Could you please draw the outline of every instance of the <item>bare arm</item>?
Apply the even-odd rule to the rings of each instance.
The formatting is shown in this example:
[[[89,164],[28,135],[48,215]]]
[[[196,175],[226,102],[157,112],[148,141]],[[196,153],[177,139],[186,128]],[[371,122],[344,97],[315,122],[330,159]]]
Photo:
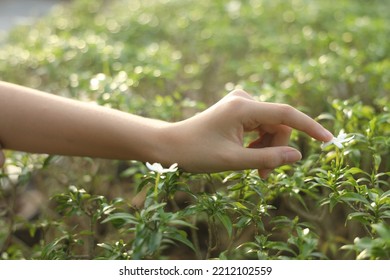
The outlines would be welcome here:
[[[155,159],[158,148],[157,140],[159,131],[166,123],[160,121],[148,119],[104,107],[65,98],[22,87],[0,81],[0,143],[2,148],[34,153],[42,153],[77,156],[87,156],[114,159],[132,159],[145,161]]]
[[[308,116],[288,105],[258,102],[253,100],[248,94],[242,91],[234,91],[210,108],[191,118],[175,123],[170,123],[141,117],[108,108],[76,101],[3,82],[0,82],[0,143],[3,148],[35,153],[98,157],[113,159],[131,159],[143,161],[158,162],[167,165],[177,162],[181,168],[191,172],[214,172],[255,168],[259,170],[259,174],[264,177],[277,166],[292,163],[302,158],[300,152],[287,146],[293,128],[300,130],[321,141],[329,141],[334,136]],[[244,132],[257,131],[259,136],[247,147],[243,147]]]

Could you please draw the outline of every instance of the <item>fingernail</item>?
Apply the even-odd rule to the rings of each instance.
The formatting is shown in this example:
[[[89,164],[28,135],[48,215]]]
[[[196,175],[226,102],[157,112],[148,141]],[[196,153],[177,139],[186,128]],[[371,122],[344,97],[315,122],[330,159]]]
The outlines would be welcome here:
[[[331,141],[329,140],[333,139],[334,135],[329,131],[325,129],[324,130],[323,134],[324,140],[325,141]]]
[[[284,153],[285,162],[288,163],[293,163],[300,160],[302,157],[301,153],[300,152],[295,150],[291,150]]]
[[[262,170],[258,170],[259,176],[263,179],[267,179],[270,174],[272,171],[272,169],[266,169]]]

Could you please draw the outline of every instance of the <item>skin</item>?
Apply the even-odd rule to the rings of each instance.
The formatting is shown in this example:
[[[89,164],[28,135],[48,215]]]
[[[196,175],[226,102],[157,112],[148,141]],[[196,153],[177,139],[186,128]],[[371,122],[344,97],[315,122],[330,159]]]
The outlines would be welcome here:
[[[320,141],[326,142],[332,139],[333,135],[310,117],[288,105],[254,101],[250,95],[241,90],[235,90],[206,110],[192,117],[176,123],[172,123],[146,118],[104,107],[69,99],[0,81],[0,144],[2,148],[33,153],[41,153],[71,156],[86,156],[100,158],[158,162],[166,166],[176,162],[185,171],[198,173],[250,169],[258,169],[261,177],[266,177],[275,167],[293,163],[301,159],[301,153],[288,145],[292,129],[297,129]],[[247,148],[243,146],[244,133],[256,131],[258,136]],[[4,155],[0,152],[0,164],[4,163]]]

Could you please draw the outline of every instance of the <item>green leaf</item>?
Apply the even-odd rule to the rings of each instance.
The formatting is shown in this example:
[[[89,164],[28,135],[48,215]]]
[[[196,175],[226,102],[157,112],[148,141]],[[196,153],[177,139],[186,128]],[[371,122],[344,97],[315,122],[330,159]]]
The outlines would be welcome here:
[[[229,216],[225,214],[223,214],[219,212],[217,212],[216,215],[218,219],[224,226],[228,233],[230,239],[231,238],[233,230],[232,222],[231,221]]]
[[[369,224],[369,222],[371,219],[371,215],[369,213],[363,212],[353,212],[355,213],[351,213],[347,216],[347,220],[355,220],[361,222],[363,224]]]
[[[140,184],[137,187],[136,192],[139,193],[145,186],[149,184],[152,185],[154,184],[155,180],[154,178],[149,177],[147,178],[142,180]]]
[[[104,243],[98,243],[97,246],[107,250],[111,252],[112,251],[114,251],[114,247],[111,245]]]
[[[121,221],[121,224],[137,224],[138,222],[137,220],[132,214],[128,213],[113,213],[115,214],[110,214],[107,218],[102,221],[102,223],[112,222],[116,222]]]
[[[353,167],[351,168],[347,171],[347,172],[354,175],[357,174],[363,173],[364,174],[369,176],[369,174],[361,169],[357,167]]]
[[[385,210],[387,211],[384,211],[378,216],[382,219],[386,219],[390,218],[390,210]]]
[[[222,182],[225,183],[229,181],[232,181],[242,179],[243,175],[243,174],[235,172],[230,173],[228,176],[226,176]]]
[[[235,227],[239,228],[243,228],[248,226],[251,222],[252,221],[251,217],[243,216],[242,216],[235,225]]]
[[[90,230],[83,230],[79,232],[79,235],[84,236],[82,235],[89,236],[93,236],[94,234],[94,232]]]
[[[154,252],[155,252],[160,248],[163,237],[163,233],[156,231],[158,232],[152,232],[149,237],[148,248],[149,251]]]
[[[246,185],[240,182],[241,183],[238,183],[234,185],[228,187],[227,189],[230,191],[234,191],[242,189],[246,187]]]
[[[192,224],[182,220],[176,219],[177,220],[172,220],[168,223],[169,225],[178,226],[182,226],[186,227],[195,228],[196,230],[196,227]]]
[[[248,208],[241,203],[237,201],[231,203],[233,207],[237,208],[238,209],[247,210]]]
[[[144,212],[144,214],[146,214],[150,212],[152,212],[165,206],[166,205],[165,201],[164,203],[160,203],[154,204],[143,210]]]
[[[287,243],[275,241],[276,242],[271,241],[269,243],[268,241],[267,247],[274,250],[279,250],[279,251],[291,253],[292,255],[296,256],[296,252],[289,247]]]
[[[360,194],[351,192],[348,192],[343,194],[339,197],[341,201],[356,202],[360,202],[364,204],[369,205],[370,204],[368,200]]]
[[[194,251],[195,251],[194,245],[193,245],[191,241],[189,241],[187,237],[187,233],[185,231],[179,230],[175,230],[174,232],[170,232],[167,236],[168,238],[173,239],[180,242],[184,244],[190,248]]]
[[[372,227],[378,233],[380,237],[390,242],[390,226],[388,226],[384,224],[373,224]]]
[[[320,121],[327,120],[331,120],[331,121],[335,120],[335,118],[332,114],[328,113],[323,113],[319,115],[316,119],[316,120]]]
[[[390,190],[389,190],[385,192],[380,196],[380,200],[390,197]]]
[[[374,167],[376,171],[379,170],[379,167],[381,163],[382,159],[380,155],[378,154],[374,154],[373,157],[374,163]]]

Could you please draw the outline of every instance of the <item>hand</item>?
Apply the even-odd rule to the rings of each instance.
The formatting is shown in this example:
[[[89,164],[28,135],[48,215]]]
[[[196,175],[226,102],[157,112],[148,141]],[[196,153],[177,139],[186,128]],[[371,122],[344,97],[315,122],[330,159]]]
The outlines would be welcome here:
[[[293,163],[301,159],[301,153],[295,149],[287,146],[293,128],[300,130],[320,141],[329,141],[334,136],[310,117],[288,105],[271,103],[258,102],[245,92],[240,90],[235,90],[208,109],[201,113],[181,122],[175,123],[167,127],[168,132],[164,133],[166,141],[162,147],[166,152],[160,161],[165,164],[177,162],[180,167],[189,172],[215,172],[231,170],[258,169],[260,176],[264,178],[275,168],[282,165]],[[247,146],[243,148],[244,133],[252,131],[258,132],[258,137]]]

